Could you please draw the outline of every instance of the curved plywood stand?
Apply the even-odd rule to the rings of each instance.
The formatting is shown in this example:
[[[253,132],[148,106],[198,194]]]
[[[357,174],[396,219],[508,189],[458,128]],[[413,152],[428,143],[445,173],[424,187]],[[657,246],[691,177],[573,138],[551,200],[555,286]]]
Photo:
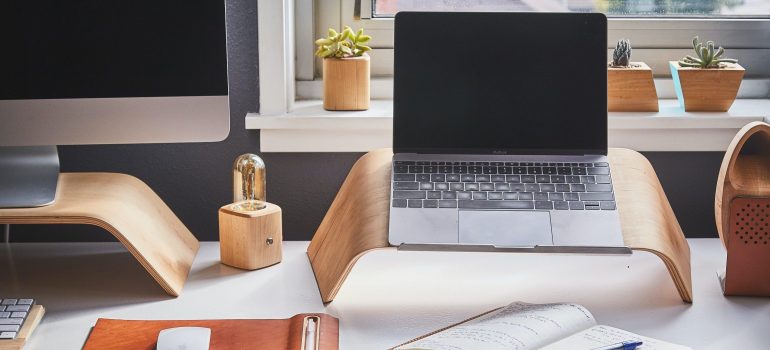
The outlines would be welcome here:
[[[121,242],[168,294],[175,296],[180,294],[199,246],[198,241],[157,195],[142,181],[129,175],[112,173],[62,173],[59,177],[56,200],[52,205],[34,208],[22,208],[0,209],[0,223],[13,224],[86,224],[98,226],[110,232]]]
[[[324,302],[331,302],[357,260],[364,254],[374,249],[387,248],[391,167],[392,152],[389,148],[366,153],[354,165],[312,240],[307,252]],[[610,149],[609,156],[625,242],[630,249],[650,252],[661,258],[668,270],[683,301],[692,303],[692,289],[689,248],[682,231],[651,165],[640,153],[626,149]]]
[[[770,125],[762,122],[754,122],[742,127],[728,147],[719,172],[715,197],[715,217],[719,235],[727,251],[727,259],[725,272],[721,277],[724,295],[763,296],[770,296],[770,227],[767,220],[770,216]]]

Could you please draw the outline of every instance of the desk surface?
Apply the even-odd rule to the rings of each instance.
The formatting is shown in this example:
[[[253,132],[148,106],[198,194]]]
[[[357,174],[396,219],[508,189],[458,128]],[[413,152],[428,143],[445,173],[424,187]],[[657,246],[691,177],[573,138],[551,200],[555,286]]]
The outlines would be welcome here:
[[[47,308],[47,313],[26,349],[79,349],[97,318],[157,319],[284,318],[303,312],[326,312],[340,318],[340,349],[365,349],[386,348],[434,329],[516,300],[538,303],[565,301],[576,302],[588,307],[600,323],[700,349],[762,349],[770,345],[770,299],[723,297],[715,273],[724,266],[725,254],[718,239],[690,239],[692,254],[694,301],[692,305],[682,303],[660,259],[648,253],[637,252],[630,256],[604,256],[480,253],[404,252],[384,250],[366,254],[356,266],[334,302],[326,306],[322,304],[305,251],[308,242],[284,242],[284,259],[280,264],[259,271],[244,271],[220,265],[218,243],[203,243],[181,297],[168,297],[119,243],[18,243],[0,247],[0,296],[32,296]]]

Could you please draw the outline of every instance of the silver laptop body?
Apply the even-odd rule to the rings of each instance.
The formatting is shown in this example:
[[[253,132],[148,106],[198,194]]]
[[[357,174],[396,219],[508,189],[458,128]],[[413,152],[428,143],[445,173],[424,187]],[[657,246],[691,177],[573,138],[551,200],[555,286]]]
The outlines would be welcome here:
[[[607,153],[606,74],[606,19],[602,14],[484,13],[448,13],[402,12],[396,15],[394,98],[394,148],[389,229],[389,244],[408,250],[527,251],[601,253],[630,253],[623,240]],[[479,52],[456,51],[464,42],[486,49]],[[410,32],[433,38],[429,48]],[[563,52],[575,52],[567,61]]]

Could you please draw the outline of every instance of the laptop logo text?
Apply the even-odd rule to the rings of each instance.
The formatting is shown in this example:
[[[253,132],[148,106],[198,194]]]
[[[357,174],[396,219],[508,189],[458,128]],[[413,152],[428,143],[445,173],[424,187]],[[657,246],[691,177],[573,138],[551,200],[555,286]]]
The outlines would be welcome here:
[[[493,150],[492,153],[493,154],[499,155],[503,155],[508,154],[508,152],[504,150]]]

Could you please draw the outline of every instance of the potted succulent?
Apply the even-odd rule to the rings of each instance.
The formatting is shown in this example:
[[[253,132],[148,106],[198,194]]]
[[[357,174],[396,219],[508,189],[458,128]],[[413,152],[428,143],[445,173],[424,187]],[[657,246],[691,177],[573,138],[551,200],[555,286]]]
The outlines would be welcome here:
[[[314,41],[318,48],[315,54],[323,59],[323,105],[326,110],[365,110],[369,108],[370,92],[370,60],[367,52],[372,49],[366,45],[372,37],[364,34],[362,28],[356,32],[346,25],[342,31],[338,32],[329,27],[328,36]]]
[[[659,111],[658,99],[651,68],[643,62],[631,62],[631,45],[629,39],[620,39],[614,49],[612,61],[608,63],[608,84],[607,88],[608,98],[608,111]]]
[[[721,46],[715,49],[715,44],[711,41],[707,41],[704,46],[697,36],[693,38],[692,45],[697,57],[688,55],[679,61],[670,61],[669,63],[678,99],[686,111],[728,111],[735,99],[745,72],[744,68],[737,64],[737,60],[728,58],[721,58],[725,50]]]

